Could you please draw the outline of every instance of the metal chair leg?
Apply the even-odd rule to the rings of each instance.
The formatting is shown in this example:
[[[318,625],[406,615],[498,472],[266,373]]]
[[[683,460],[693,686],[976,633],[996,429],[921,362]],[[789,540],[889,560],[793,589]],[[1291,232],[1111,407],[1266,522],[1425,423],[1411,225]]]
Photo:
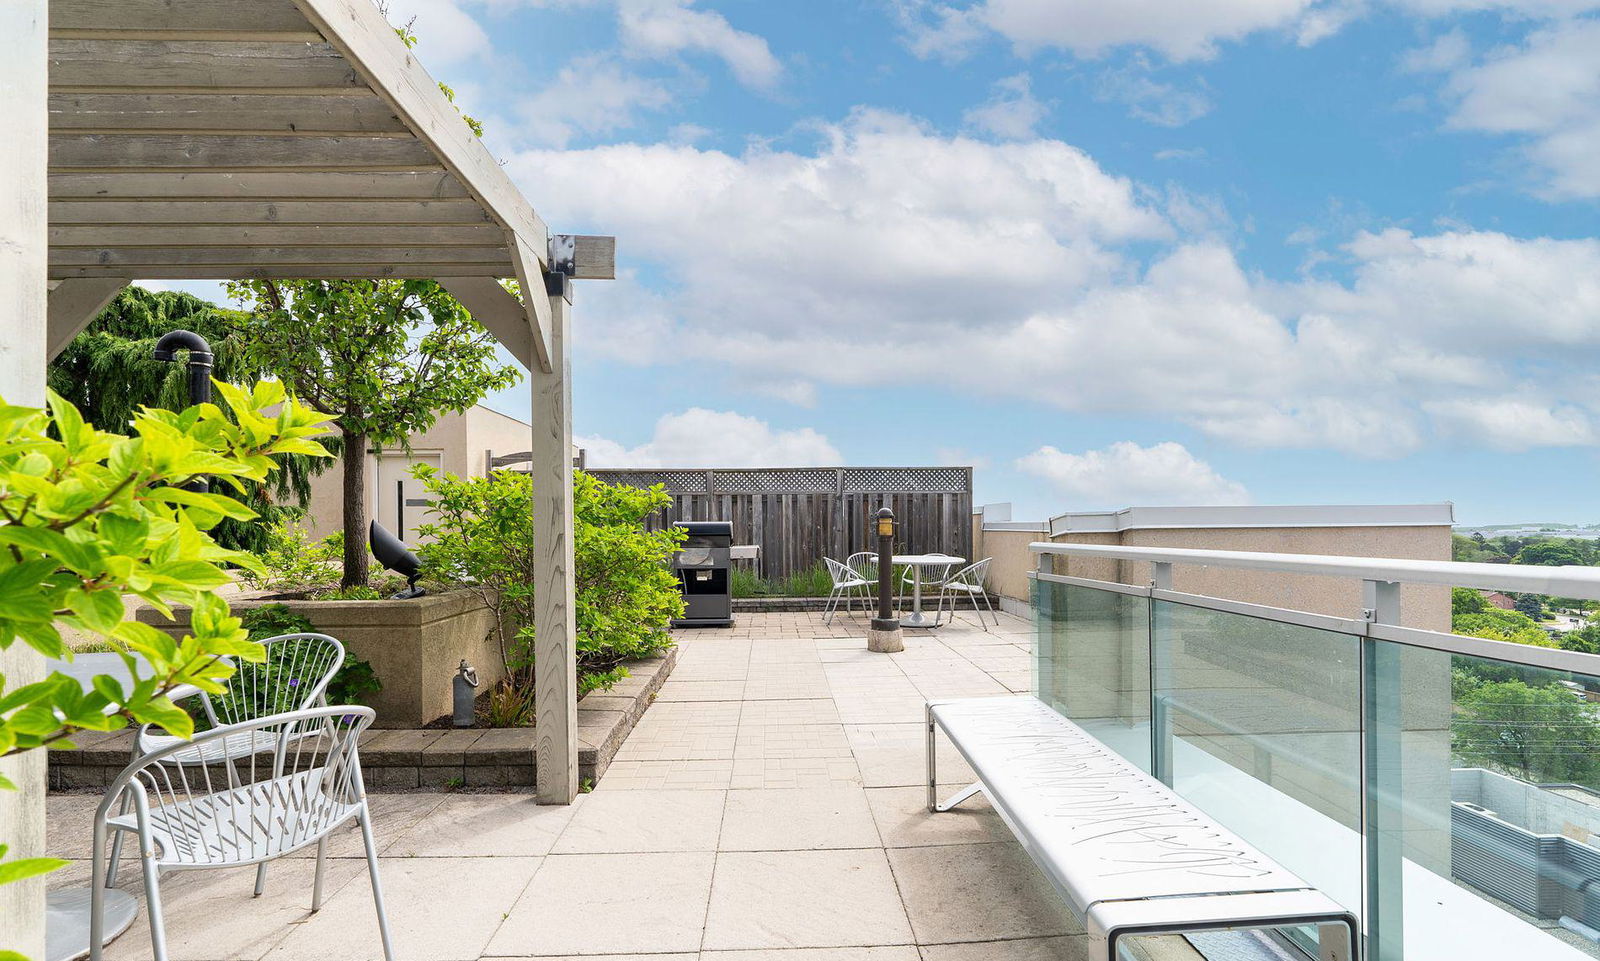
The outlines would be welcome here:
[[[104,850],[107,827],[97,814],[93,830],[91,866],[90,949],[90,961],[101,961],[103,950],[102,945],[104,940],[104,900],[105,890],[110,886],[108,877],[100,871],[100,859]]]
[[[828,602],[825,606],[825,613],[823,619],[824,624],[831,625],[837,606],[836,598],[838,597],[839,591],[838,587],[830,590]]]
[[[385,961],[393,961],[393,953],[388,922],[380,880],[377,854],[368,811],[364,804],[357,817],[362,831],[369,871],[370,880],[384,953]]]
[[[253,897],[259,897],[263,894],[266,881],[267,867],[267,862],[261,862],[257,868]]]
[[[319,841],[317,846],[316,863],[314,878],[312,906],[311,911],[316,914],[320,909],[323,896],[326,859],[327,840],[325,837]]]
[[[141,865],[145,888],[146,904],[149,920],[153,961],[169,961],[167,949],[162,905],[159,888],[159,867],[154,863],[155,843],[147,830],[141,830],[138,835]],[[139,824],[148,824],[148,812],[140,810]]]
[[[118,830],[112,840],[109,864],[106,869],[105,878],[105,887],[114,888],[116,884],[125,832]],[[122,796],[119,817],[127,815],[132,802],[130,794],[125,790]],[[95,873],[99,874],[99,859],[97,854],[94,861]]]

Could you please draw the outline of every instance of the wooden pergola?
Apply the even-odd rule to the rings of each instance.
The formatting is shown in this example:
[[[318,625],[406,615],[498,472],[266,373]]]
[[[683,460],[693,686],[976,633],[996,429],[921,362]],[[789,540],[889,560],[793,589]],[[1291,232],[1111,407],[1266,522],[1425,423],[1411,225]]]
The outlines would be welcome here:
[[[332,278],[437,278],[528,369],[533,389],[531,457],[536,486],[535,522],[541,545],[537,575],[538,795],[543,803],[569,803],[578,791],[574,649],[569,335],[572,280],[612,277],[612,239],[553,235],[370,0],[0,0],[0,349],[0,394],[13,403],[42,404],[45,364],[133,279]],[[0,793],[0,842],[13,844],[12,857],[38,853],[43,836],[43,751],[3,763],[22,791]],[[42,884],[0,885],[0,917],[23,922],[20,936],[8,929],[0,947],[42,952]],[[17,644],[0,661],[12,686],[38,676],[39,661]],[[500,286],[507,277],[520,282],[521,301]]]

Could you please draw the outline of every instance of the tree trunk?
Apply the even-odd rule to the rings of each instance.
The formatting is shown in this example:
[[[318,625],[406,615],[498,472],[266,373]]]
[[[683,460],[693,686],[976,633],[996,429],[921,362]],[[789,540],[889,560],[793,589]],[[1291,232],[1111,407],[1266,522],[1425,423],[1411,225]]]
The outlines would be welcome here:
[[[365,490],[366,455],[368,446],[367,435],[342,431],[343,445],[343,528],[344,534],[342,587],[366,586],[369,576],[369,558]]]

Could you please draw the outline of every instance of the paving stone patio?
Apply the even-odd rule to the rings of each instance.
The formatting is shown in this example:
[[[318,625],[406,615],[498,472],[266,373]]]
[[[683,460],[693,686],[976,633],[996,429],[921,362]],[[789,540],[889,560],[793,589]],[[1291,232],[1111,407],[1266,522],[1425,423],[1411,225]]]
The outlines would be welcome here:
[[[910,633],[903,654],[870,654],[864,648],[864,622],[841,619],[825,627],[816,614],[743,614],[734,629],[681,631],[678,665],[593,792],[567,808],[538,807],[527,794],[411,793],[374,795],[373,802],[397,957],[403,961],[473,961],[480,958],[579,958],[601,961],[1033,961],[1085,956],[1080,927],[980,797],[960,811],[931,817],[924,811],[922,710],[925,697],[997,695],[1028,689],[1031,634],[1027,621],[1002,615],[1001,628],[985,633],[966,620],[935,632]],[[332,846],[328,898],[320,914],[308,914],[312,860],[304,856],[274,863],[265,896],[251,900],[251,870],[178,873],[162,881],[174,961],[364,961],[382,958],[358,836],[350,830]],[[51,847],[60,857],[87,856],[92,795],[54,795],[50,800]],[[150,957],[143,917],[106,952],[115,961]],[[940,775],[957,787],[966,767],[951,750],[940,754]],[[84,884],[88,862],[77,859],[53,884]]]

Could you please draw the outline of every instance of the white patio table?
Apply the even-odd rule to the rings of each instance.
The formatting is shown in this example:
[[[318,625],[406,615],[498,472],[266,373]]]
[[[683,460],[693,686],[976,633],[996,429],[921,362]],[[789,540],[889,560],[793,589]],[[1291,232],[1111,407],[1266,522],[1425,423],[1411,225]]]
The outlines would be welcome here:
[[[51,891],[47,900],[45,961],[72,961],[89,955],[91,890],[86,886]],[[99,674],[113,676],[127,688],[133,680],[122,656],[114,653],[77,654],[71,661],[47,659],[45,669],[72,677],[87,691],[92,690],[92,679]],[[104,892],[106,945],[130,928],[138,913],[138,900],[120,888],[109,888]],[[176,701],[199,693],[199,689],[191,685],[181,685],[172,689],[168,697]],[[102,865],[90,865],[93,871],[103,870]]]
[[[922,628],[931,628],[940,626],[936,618],[932,620],[926,618],[922,609],[921,571],[925,568],[950,567],[964,562],[965,558],[942,554],[923,554],[919,555],[894,555],[891,561],[896,565],[911,567],[913,580],[913,602],[911,614],[899,620],[903,627]]]

